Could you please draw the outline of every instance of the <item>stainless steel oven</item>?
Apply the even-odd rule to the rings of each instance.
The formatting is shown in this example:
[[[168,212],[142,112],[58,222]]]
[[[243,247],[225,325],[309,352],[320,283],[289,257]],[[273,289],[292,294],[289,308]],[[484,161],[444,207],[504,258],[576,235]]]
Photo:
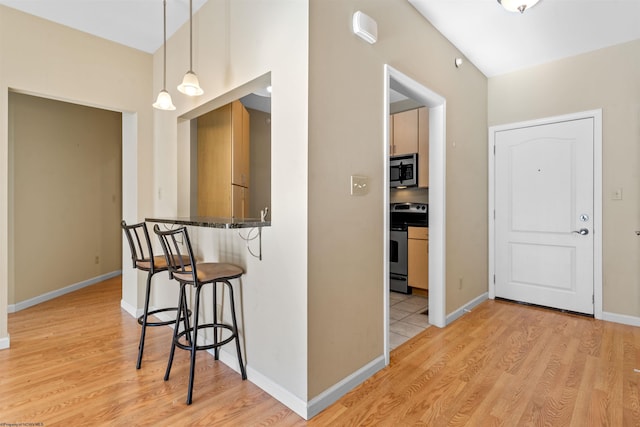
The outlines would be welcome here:
[[[417,226],[428,227],[428,204],[412,203],[393,203],[390,209],[390,223],[391,221],[389,256],[390,290],[403,293],[411,293],[411,289],[408,283],[408,226]]]
[[[389,264],[390,276],[390,289],[397,292],[408,293],[410,289],[407,282],[408,264],[408,245],[407,230],[396,230],[392,229],[390,232],[390,260]]]

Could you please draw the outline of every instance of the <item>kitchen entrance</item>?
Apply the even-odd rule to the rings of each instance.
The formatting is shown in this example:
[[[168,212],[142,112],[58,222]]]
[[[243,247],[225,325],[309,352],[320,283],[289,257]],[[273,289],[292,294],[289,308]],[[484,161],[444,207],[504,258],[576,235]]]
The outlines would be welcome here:
[[[389,65],[385,65],[385,80],[387,87],[385,94],[385,116],[389,118],[386,122],[385,137],[387,159],[385,170],[385,181],[390,184],[384,201],[385,216],[388,226],[384,234],[386,260],[391,261],[392,252],[396,250],[392,241],[391,212],[397,204],[419,209],[423,206],[428,214],[428,226],[407,223],[407,286],[411,293],[390,291],[399,283],[397,279],[392,279],[391,262],[385,264],[385,353],[387,364],[392,345],[390,324],[396,321],[397,303],[407,310],[413,303],[408,301],[417,297],[424,300],[415,302],[416,312],[408,314],[414,315],[428,312],[428,323],[440,327],[445,327],[445,235],[445,99]],[[404,165],[398,170],[399,178],[390,170],[393,156]],[[412,260],[412,254],[421,253],[417,260]],[[404,145],[407,138],[416,144]],[[411,277],[420,279],[411,286]],[[425,308],[418,307],[418,303],[425,304]],[[391,183],[392,175],[394,179],[393,189]],[[408,160],[399,159],[408,155]]]

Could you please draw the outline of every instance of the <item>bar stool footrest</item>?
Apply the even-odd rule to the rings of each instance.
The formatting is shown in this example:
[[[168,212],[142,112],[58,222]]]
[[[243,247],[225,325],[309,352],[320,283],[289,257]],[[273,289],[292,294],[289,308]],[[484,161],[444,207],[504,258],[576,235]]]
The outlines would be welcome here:
[[[151,322],[148,319],[146,325],[148,327],[162,326],[171,325],[175,324],[176,320],[175,319],[165,321],[161,321]],[[173,307],[165,308],[153,310],[147,313],[147,317],[153,315],[157,313],[166,312],[177,312],[179,308]],[[138,324],[143,325],[144,318],[144,314],[137,318]],[[187,310],[187,316],[191,316],[191,310]],[[180,317],[180,321],[184,321],[184,317]]]
[[[229,343],[238,337],[237,333],[233,329],[231,325],[216,323],[210,323],[208,324],[198,325],[197,329],[209,329],[213,328],[215,334],[218,329],[226,329],[232,332],[232,335],[216,343],[210,344],[196,345],[196,351],[203,350],[207,350],[217,348]],[[187,330],[178,333],[175,338],[175,342],[176,346],[184,350],[191,350],[192,346],[189,344],[180,343],[180,339],[188,333],[193,333],[193,326]]]

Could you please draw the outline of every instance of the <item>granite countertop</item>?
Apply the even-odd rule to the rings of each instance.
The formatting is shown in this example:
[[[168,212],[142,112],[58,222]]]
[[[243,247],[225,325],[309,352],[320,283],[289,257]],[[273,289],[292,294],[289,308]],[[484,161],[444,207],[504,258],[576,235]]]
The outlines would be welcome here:
[[[145,218],[146,221],[150,222],[183,225],[217,228],[227,229],[250,228],[270,226],[272,222],[268,221],[262,221],[257,218],[247,218],[243,219],[235,218],[228,218],[210,217],[195,216],[191,217],[177,217],[155,218]]]

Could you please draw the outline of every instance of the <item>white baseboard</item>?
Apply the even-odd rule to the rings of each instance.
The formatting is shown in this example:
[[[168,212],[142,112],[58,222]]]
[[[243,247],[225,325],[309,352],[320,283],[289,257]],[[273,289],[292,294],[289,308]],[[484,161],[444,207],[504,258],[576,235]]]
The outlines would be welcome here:
[[[121,270],[111,272],[74,284],[52,291],[46,293],[15,304],[8,305],[8,313],[13,313],[50,300],[100,282],[117,276],[121,274]]]
[[[251,368],[248,364],[246,368],[248,380],[254,384],[300,416],[306,419],[307,407],[307,402],[303,399],[295,395],[258,371]],[[228,365],[226,358],[232,356],[221,351],[220,359]],[[237,359],[233,356],[235,360],[235,366],[237,366]]]
[[[123,299],[121,299],[120,307],[133,317],[138,318],[137,311],[136,307],[128,303]]]
[[[626,315],[607,312],[602,312],[602,320],[623,324],[637,327],[640,326],[640,318],[635,316]]]
[[[459,308],[446,316],[446,324],[448,325],[459,318],[463,316],[466,312],[470,311],[475,307],[481,303],[488,299],[488,292],[485,292]]]
[[[328,407],[355,387],[363,382],[385,366],[385,357],[381,355],[357,371],[348,376],[308,402],[292,393],[248,365],[246,367],[247,379],[306,420],[310,419]],[[229,353],[224,347],[220,349],[219,360],[239,374],[240,370],[237,357],[235,351]],[[212,340],[204,339],[205,344],[211,344]],[[214,350],[207,350],[213,356]],[[199,334],[199,339],[204,338]]]
[[[308,402],[306,414],[299,414],[306,419],[310,419],[334,403],[348,392],[363,382],[377,372],[385,367],[385,356],[381,355],[361,368],[312,399]]]
[[[247,379],[267,393],[302,417],[306,419],[307,409],[307,402],[306,402],[259,372],[253,369],[247,364],[245,367],[247,375]],[[240,369],[234,346],[220,347],[219,360],[227,366],[235,371],[240,375]],[[209,345],[214,342],[209,339],[205,339],[204,335],[198,334],[198,341],[203,340],[205,345]],[[206,351],[213,357],[215,350],[211,349]],[[227,352],[226,347],[234,349],[233,353]],[[243,359],[246,359],[246,354],[243,354]]]
[[[4,337],[0,338],[0,350],[10,348],[10,339],[9,335],[6,337]]]
[[[383,354],[311,400],[308,402],[292,393],[258,371],[253,369],[250,365],[246,365],[247,379],[303,418],[308,420],[328,407],[355,387],[363,382],[378,371],[385,367],[385,359]],[[234,346],[225,346],[220,349],[219,360],[240,375],[240,369]],[[167,313],[159,313],[157,316],[159,320],[174,320],[173,316]],[[200,333],[197,340],[202,340],[203,344],[213,344]],[[214,350],[212,349],[207,352],[214,356]],[[242,356],[246,361],[246,353]],[[121,301],[121,305],[126,304]],[[173,328],[173,324],[168,326]],[[132,312],[124,308],[130,313]]]
[[[308,402],[292,393],[259,372],[247,365],[247,377],[252,383],[256,385],[307,421],[334,403],[354,388],[362,383],[374,374],[385,367],[385,357],[381,355],[357,371],[348,376]],[[221,349],[220,356],[220,360],[233,369],[239,372],[236,354],[230,354]]]

